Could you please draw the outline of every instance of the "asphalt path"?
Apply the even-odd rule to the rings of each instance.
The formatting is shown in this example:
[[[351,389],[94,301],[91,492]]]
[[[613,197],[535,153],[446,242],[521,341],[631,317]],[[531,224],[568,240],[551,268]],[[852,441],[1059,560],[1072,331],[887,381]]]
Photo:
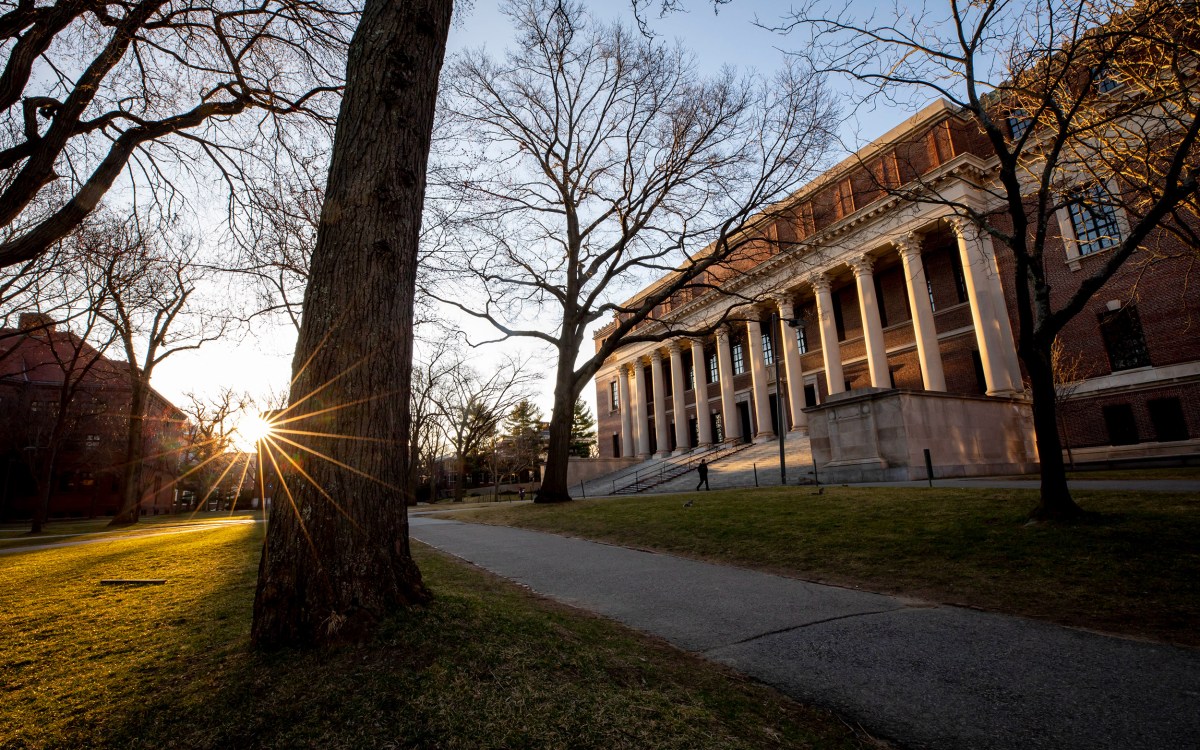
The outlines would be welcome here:
[[[878,735],[910,748],[1053,748],[1161,750],[1200,748],[1200,653],[1164,645],[1106,636],[1024,619],[870,593],[539,532],[421,517],[410,518],[411,536],[549,597],[611,618],[732,667],[803,702],[832,708]]]

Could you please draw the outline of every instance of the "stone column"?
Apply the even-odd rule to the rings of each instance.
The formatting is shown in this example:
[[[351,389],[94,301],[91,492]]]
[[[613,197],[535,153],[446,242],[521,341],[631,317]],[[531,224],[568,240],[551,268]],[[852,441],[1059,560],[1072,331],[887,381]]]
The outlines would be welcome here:
[[[673,414],[677,447],[676,455],[686,453],[693,446],[689,446],[690,436],[688,429],[685,399],[685,384],[681,349],[678,341],[672,340],[667,345],[670,357],[670,364],[672,388]]]
[[[840,356],[840,346],[837,335],[836,323],[834,315],[830,278],[823,273],[812,277],[811,282],[816,298],[823,358],[827,383],[827,392],[831,395],[843,392],[845,388],[845,381]]]
[[[802,433],[807,433],[807,418],[802,410],[805,406],[799,347],[795,332],[786,323],[794,317],[794,306],[789,297],[782,295],[773,298],[778,308],[781,323],[779,335],[782,340],[786,382],[793,430]]]
[[[632,424],[632,405],[630,399],[629,379],[632,372],[632,365],[624,364],[619,367],[618,382],[618,393],[620,413],[620,448],[622,457],[630,457],[634,455],[634,442]]]
[[[724,439],[728,442],[738,441],[742,439],[740,422],[738,418],[735,402],[732,366],[728,326],[722,326],[716,333],[717,341],[719,380],[721,395],[721,402],[722,422],[724,430]]]
[[[666,415],[666,399],[661,350],[655,349],[651,354],[652,385],[654,398],[655,435],[657,447],[656,456],[665,457],[671,454],[669,443],[669,432]]]
[[[636,358],[631,366],[633,381],[634,420],[636,425],[637,445],[637,456],[644,459],[650,457],[647,405],[647,396],[645,389],[641,358]]]
[[[707,363],[704,352],[703,342],[698,339],[693,339],[691,345],[693,360],[693,370],[695,381],[695,403],[698,431],[699,447],[706,447],[711,445],[713,440],[707,384]]]
[[[932,307],[929,299],[927,280],[923,267],[919,238],[911,233],[897,240],[895,244],[902,261],[907,293],[913,318],[912,322],[925,390],[946,392],[945,380]]]
[[[871,385],[878,388],[890,388],[891,384],[879,310],[879,304],[875,290],[873,275],[873,261],[869,256],[864,255],[850,262],[855,277],[864,332],[864,341],[868,362]]]
[[[1013,395],[1016,391],[1005,355],[1000,323],[1008,325],[1007,314],[1001,321],[995,308],[995,297],[989,285],[988,274],[994,272],[994,263],[989,263],[976,228],[972,223],[959,217],[952,217],[950,223],[957,237],[964,277],[966,284],[988,395]]]
[[[771,423],[770,404],[767,385],[768,376],[766,368],[761,326],[757,319],[747,320],[747,329],[749,356],[751,368],[753,401],[758,429],[754,439],[756,443],[773,439],[774,433],[770,428]]]

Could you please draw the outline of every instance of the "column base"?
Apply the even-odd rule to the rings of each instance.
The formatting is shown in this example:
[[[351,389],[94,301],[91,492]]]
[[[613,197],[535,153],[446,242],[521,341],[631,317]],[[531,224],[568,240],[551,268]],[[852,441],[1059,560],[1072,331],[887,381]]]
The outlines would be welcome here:
[[[807,425],[803,425],[799,426],[793,426],[789,431],[788,435],[794,435],[803,437],[807,437],[809,435],[809,431]]]
[[[654,454],[654,457],[659,458],[670,458],[673,454],[669,449],[664,451],[660,451]]]
[[[776,441],[778,437],[773,433],[760,433],[754,437],[753,444],[758,444]]]

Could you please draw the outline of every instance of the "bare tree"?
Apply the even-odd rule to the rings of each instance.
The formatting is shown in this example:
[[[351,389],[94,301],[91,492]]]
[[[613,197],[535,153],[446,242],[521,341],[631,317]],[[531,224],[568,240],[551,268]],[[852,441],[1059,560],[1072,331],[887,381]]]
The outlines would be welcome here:
[[[186,239],[146,236],[136,224],[112,219],[88,231],[87,245],[91,258],[110,293],[99,313],[116,331],[127,362],[127,375],[130,394],[121,505],[111,525],[136,523],[139,516],[148,419],[162,420],[162,414],[150,415],[152,391],[150,382],[157,365],[181,351],[194,350],[227,334],[228,320],[197,303],[196,286],[204,271],[194,263],[194,250]]]
[[[295,441],[297,483],[280,487],[288,497],[273,504],[254,607],[253,642],[262,647],[312,645],[365,637],[393,608],[429,599],[410,553],[406,506],[414,493],[409,460],[413,309],[421,215],[438,80],[452,12],[452,0],[367,1],[350,49],[345,91],[304,303],[288,410],[275,421],[311,432]]]
[[[339,0],[304,2],[273,0],[251,5],[221,0],[140,0],[103,4],[66,2],[40,5],[24,0],[0,2],[0,43],[8,54],[0,80],[0,226],[6,230],[0,245],[0,267],[22,262],[42,254],[76,227],[120,178],[133,187],[150,188],[150,201],[165,202],[176,196],[176,178],[206,158],[231,182],[237,179],[245,159],[258,150],[286,144],[287,123],[298,118],[329,128],[338,102],[346,43],[358,17],[356,4]]]
[[[511,360],[503,366],[495,367],[491,375],[486,377],[467,365],[461,365],[452,372],[437,404],[445,437],[455,454],[457,479],[454,488],[454,501],[461,502],[465,495],[467,470],[470,459],[479,456],[481,450],[496,433],[499,426],[517,404],[527,399],[530,387],[540,376],[528,371],[527,363]]]
[[[833,106],[818,78],[792,68],[768,82],[728,70],[708,80],[698,75],[690,55],[680,48],[656,44],[623,27],[599,23],[577,2],[519,0],[505,6],[517,29],[515,48],[498,61],[476,51],[457,60],[445,88],[447,143],[457,150],[459,171],[440,185],[438,198],[454,201],[459,216],[445,227],[451,237],[431,261],[439,267],[430,294],[491,325],[504,337],[528,337],[550,345],[557,355],[547,466],[537,501],[567,501],[566,471],[575,401],[606,358],[624,344],[683,334],[679,328],[641,325],[647,320],[667,324],[662,304],[714,289],[752,255],[777,252],[764,214],[823,164],[833,122]],[[582,352],[588,326],[615,313],[618,325],[594,354]],[[666,272],[668,279],[623,307],[619,296]],[[746,300],[732,297],[730,307]]]
[[[848,76],[859,86],[866,106],[906,100],[916,91],[948,99],[978,131],[987,160],[978,203],[959,199],[937,184],[917,182],[892,191],[911,200],[947,205],[973,228],[1003,245],[1014,259],[1011,286],[1016,296],[1018,353],[1027,373],[1041,467],[1040,503],[1032,512],[1033,519],[1069,519],[1081,513],[1067,486],[1056,416],[1053,344],[1059,333],[1138,250],[1158,242],[1163,230],[1195,238],[1200,152],[1200,91],[1193,72],[1200,54],[1200,6],[1193,0],[1103,0],[986,2],[930,4],[889,17],[855,18],[851,10],[808,2],[794,10],[780,29],[791,33],[798,53],[820,71]],[[1106,250],[1101,261],[1085,263],[1068,285],[1056,284],[1050,261],[1063,256],[1056,226],[1059,212],[1077,212],[1097,233],[1083,250]]]
[[[180,478],[191,476],[199,491],[201,505],[237,467],[226,458],[236,446],[238,420],[252,408],[254,403],[250,395],[225,385],[212,395],[203,396],[192,393],[185,394],[188,402],[180,407],[187,419],[184,452],[184,472]],[[240,483],[245,479],[236,477]]]

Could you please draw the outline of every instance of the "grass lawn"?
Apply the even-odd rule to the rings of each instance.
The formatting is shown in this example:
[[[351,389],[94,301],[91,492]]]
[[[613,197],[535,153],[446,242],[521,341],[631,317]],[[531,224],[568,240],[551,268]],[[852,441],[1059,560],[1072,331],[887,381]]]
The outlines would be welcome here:
[[[877,488],[829,487],[819,496],[810,488],[772,488],[573,502],[559,506],[530,505],[455,513],[454,520],[504,524],[556,532],[761,569],[807,579],[1035,617],[1105,631],[1200,646],[1200,496],[1156,493],[1076,492],[1076,500],[1085,508],[1102,514],[1095,520],[1069,526],[1025,524],[1026,516],[1035,503],[1035,492],[1020,490]],[[682,507],[686,499],[695,499],[694,507]]]
[[[108,527],[111,517],[86,519],[52,520],[45,525],[42,533],[34,535],[29,533],[30,523],[6,523],[0,527],[0,550],[20,546],[41,545],[74,540],[67,537],[83,538],[116,534],[136,534],[152,527],[164,527],[198,523],[203,524],[236,519],[254,518],[260,516],[261,511],[224,511],[143,517],[134,525],[112,529]]]
[[[205,532],[0,555],[0,747],[7,748],[456,748],[851,748],[877,744],[827,712],[806,708],[727,671],[611,623],[538,598],[513,585],[422,548],[417,557],[436,598],[430,606],[405,612],[387,625],[373,644],[314,653],[292,652],[261,655],[250,650],[247,635],[263,526],[242,524]],[[135,588],[100,587],[99,578],[167,578],[167,585]]]

